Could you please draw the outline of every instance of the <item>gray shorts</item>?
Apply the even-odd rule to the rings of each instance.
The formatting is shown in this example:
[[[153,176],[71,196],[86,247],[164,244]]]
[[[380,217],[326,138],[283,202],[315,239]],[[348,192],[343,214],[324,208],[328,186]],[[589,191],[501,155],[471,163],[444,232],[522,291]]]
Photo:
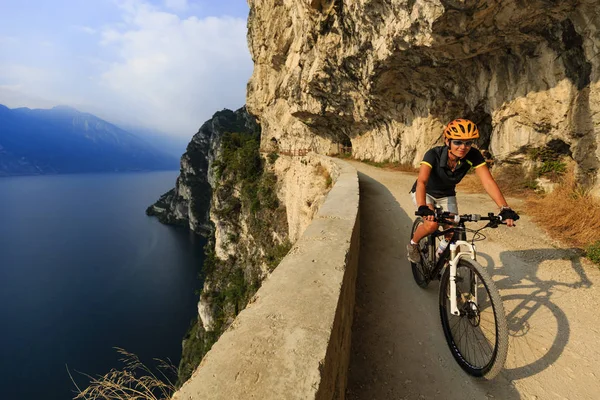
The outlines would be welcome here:
[[[440,198],[435,198],[426,193],[426,203],[431,204],[441,206],[443,210],[456,214],[458,214],[458,208],[457,201],[455,196],[444,197]],[[411,196],[414,204],[417,205],[416,198],[416,193],[411,192]]]

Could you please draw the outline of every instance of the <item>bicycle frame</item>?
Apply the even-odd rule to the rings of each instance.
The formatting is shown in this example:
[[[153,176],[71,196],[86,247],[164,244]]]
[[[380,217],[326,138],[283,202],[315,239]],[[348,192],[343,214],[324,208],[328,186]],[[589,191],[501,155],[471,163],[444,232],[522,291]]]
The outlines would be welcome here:
[[[453,227],[442,231],[438,231],[430,236],[430,246],[435,246],[435,238],[452,232],[453,234],[449,245],[439,257],[431,273],[431,277],[440,275],[444,268],[449,268],[450,302],[451,313],[456,316],[460,315],[456,295],[456,273],[458,264],[461,258],[468,257],[476,261],[476,250],[474,245],[466,241],[466,234],[464,224],[457,227]],[[461,246],[466,246],[469,250],[457,252],[457,249]],[[473,301],[477,304],[477,294],[475,290]],[[477,283],[477,278],[475,275],[475,286]],[[448,260],[448,266],[445,265]]]
[[[461,258],[468,256],[475,261],[476,257],[475,246],[466,241],[460,240],[450,244],[450,249],[451,259],[449,263],[450,273],[449,279],[450,289],[450,299],[451,313],[456,316],[460,315],[460,311],[458,310],[456,294],[456,276],[457,266]],[[469,251],[461,251],[457,253],[457,249],[460,245],[469,247]],[[476,291],[474,291],[474,303],[478,305]],[[475,286],[477,283],[477,275],[475,278]]]
[[[474,376],[491,379],[497,375],[503,367],[508,353],[508,328],[501,298],[490,274],[476,260],[477,255],[475,241],[485,239],[485,235],[478,233],[484,228],[497,228],[502,223],[502,217],[489,213],[485,216],[474,214],[457,215],[435,208],[433,221],[444,225],[441,230],[437,230],[419,240],[419,247],[421,259],[420,263],[411,262],[412,271],[417,285],[424,289],[431,280],[440,280],[439,293],[439,310],[445,337],[455,360],[466,372]],[[481,314],[482,309],[488,315],[486,325],[494,323],[495,327],[487,330],[496,336],[491,340],[482,332],[487,344],[484,349],[474,330],[480,330]],[[449,244],[441,254],[437,253],[436,239],[442,236],[449,238]],[[486,225],[475,230],[465,228],[467,222],[489,221]],[[415,214],[424,218],[413,223],[413,234],[424,222],[426,216],[416,212]],[[466,321],[458,333],[452,330],[457,326],[457,322]],[[473,330],[473,342],[469,340],[468,329]],[[473,237],[467,242],[467,232],[473,232]],[[478,351],[485,352],[478,358],[477,355]],[[464,347],[462,340],[466,333]],[[481,299],[484,304],[479,305]],[[484,290],[485,294],[478,291]]]

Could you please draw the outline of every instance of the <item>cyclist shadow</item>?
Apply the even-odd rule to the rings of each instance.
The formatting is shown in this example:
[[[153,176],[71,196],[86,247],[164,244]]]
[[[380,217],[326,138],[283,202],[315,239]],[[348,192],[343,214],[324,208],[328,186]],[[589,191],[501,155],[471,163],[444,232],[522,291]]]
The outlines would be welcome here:
[[[503,372],[508,379],[513,380],[523,379],[540,373],[555,363],[564,351],[569,341],[571,333],[569,321],[565,312],[552,301],[568,290],[589,288],[592,284],[586,274],[579,257],[573,249],[556,249],[548,248],[501,252],[499,255],[500,265],[496,264],[493,258],[484,253],[478,253],[478,260],[493,276],[502,297],[509,329],[509,355]],[[571,261],[571,269],[559,267],[567,273],[558,274],[563,280],[543,279],[546,274],[553,277],[557,275],[553,269],[541,267],[543,262],[558,263]]]

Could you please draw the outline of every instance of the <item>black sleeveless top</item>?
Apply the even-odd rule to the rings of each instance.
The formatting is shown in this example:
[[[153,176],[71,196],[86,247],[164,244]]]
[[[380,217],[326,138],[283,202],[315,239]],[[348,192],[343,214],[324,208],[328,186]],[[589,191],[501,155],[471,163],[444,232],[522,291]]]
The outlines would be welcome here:
[[[471,167],[476,168],[486,165],[485,160],[480,151],[472,146],[469,151],[463,158],[458,160],[455,170],[453,171],[447,166],[448,158],[448,146],[437,146],[426,152],[420,164],[425,164],[431,166],[431,171],[429,179],[426,186],[426,193],[435,198],[447,197],[456,195],[455,188],[458,183],[463,179]],[[411,192],[416,192],[416,180],[412,187]]]

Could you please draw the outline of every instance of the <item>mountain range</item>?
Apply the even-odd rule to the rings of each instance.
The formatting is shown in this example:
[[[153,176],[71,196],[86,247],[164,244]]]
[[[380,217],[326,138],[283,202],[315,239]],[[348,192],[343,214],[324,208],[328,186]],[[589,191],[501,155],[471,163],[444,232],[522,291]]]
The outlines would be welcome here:
[[[155,147],[143,139],[91,114],[81,112],[68,106],[58,106],[51,109],[35,109],[23,108],[11,109],[0,104],[0,176],[69,173],[108,172],[161,170],[179,169],[179,161],[176,156]]]

